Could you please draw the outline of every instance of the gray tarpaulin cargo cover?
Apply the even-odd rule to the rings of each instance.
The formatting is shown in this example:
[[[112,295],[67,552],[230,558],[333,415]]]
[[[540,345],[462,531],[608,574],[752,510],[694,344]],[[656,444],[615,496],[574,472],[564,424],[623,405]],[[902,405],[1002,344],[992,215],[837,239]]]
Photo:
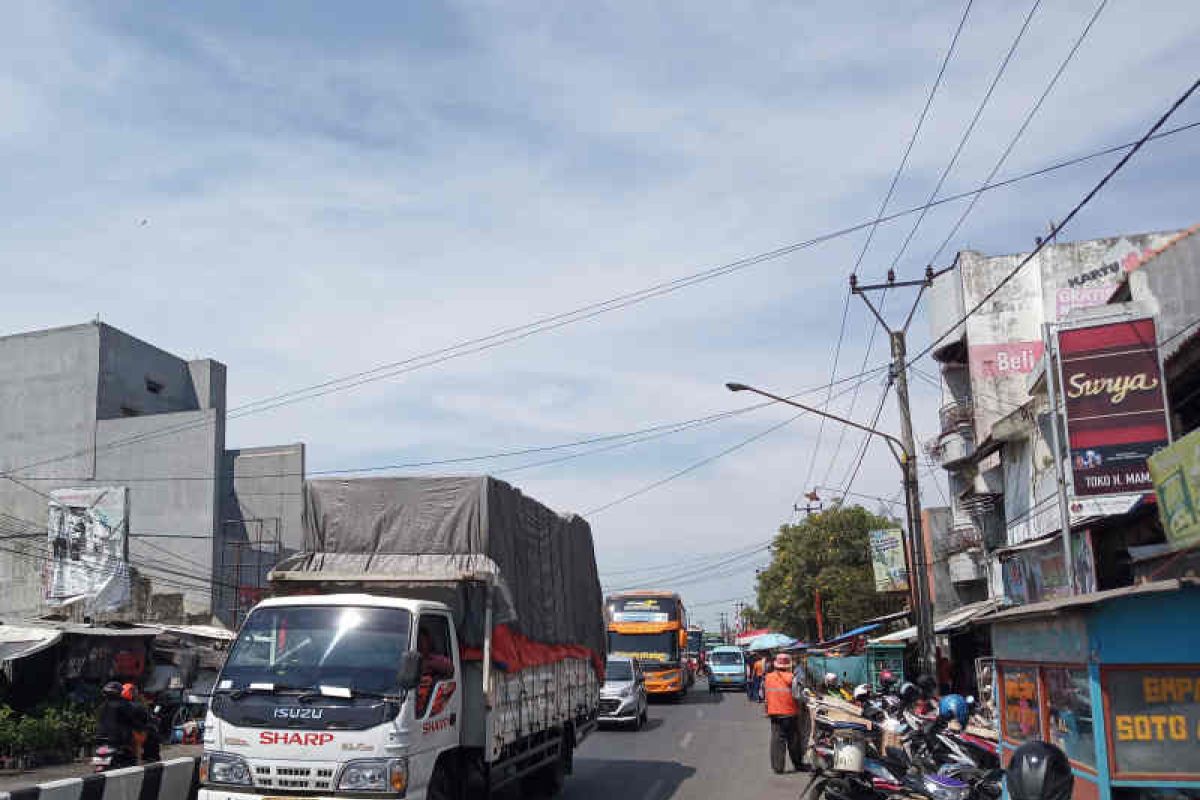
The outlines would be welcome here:
[[[352,579],[354,575],[386,576],[401,581],[455,583],[476,576],[494,576],[499,590],[492,593],[493,623],[505,622],[527,637],[543,643],[585,645],[603,659],[606,641],[600,588],[589,524],[579,516],[560,516],[502,480],[486,477],[326,479],[305,483],[304,552],[278,564],[272,575],[318,573],[331,579]]]

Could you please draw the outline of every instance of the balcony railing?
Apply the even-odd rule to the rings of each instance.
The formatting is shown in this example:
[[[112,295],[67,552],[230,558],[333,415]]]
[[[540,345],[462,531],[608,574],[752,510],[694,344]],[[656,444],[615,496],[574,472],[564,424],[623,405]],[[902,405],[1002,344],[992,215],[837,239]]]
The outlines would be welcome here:
[[[940,429],[943,434],[965,426],[972,426],[974,418],[973,403],[969,400],[959,400],[944,405],[939,409]]]
[[[929,449],[931,457],[936,458],[939,466],[950,469],[958,462],[968,458],[974,453],[974,439],[972,429],[961,427],[943,433],[937,440],[935,447]]]
[[[945,549],[948,554],[960,553],[973,548],[983,548],[983,536],[981,531],[973,525],[955,526],[951,529],[945,539]]]

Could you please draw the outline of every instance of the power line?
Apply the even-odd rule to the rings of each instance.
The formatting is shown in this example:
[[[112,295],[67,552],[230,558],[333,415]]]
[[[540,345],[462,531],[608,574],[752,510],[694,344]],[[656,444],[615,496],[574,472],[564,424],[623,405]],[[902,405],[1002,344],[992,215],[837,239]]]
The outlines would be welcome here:
[[[927,204],[932,203],[958,160],[988,104],[995,90],[1007,69],[1016,50],[1028,29],[1034,15],[1040,5],[1041,0],[1034,0],[1021,26],[967,127],[964,131],[956,148],[929,196]],[[893,269],[897,266],[927,214],[928,207],[920,212],[896,255],[892,260]]]
[[[447,359],[420,361],[478,342],[484,343],[503,337],[507,331],[523,331],[544,322],[595,309],[596,313],[564,320],[558,325],[543,328],[549,330],[612,311],[727,274],[738,271],[840,238],[882,223],[886,223],[948,203],[998,189],[1073,166],[1135,146],[1137,141],[1110,147],[1014,176],[996,183],[982,186],[889,214],[882,218],[864,221],[752,256],[605,301],[587,306],[483,337],[354,374],[237,407],[238,416],[276,408],[279,404],[259,406],[279,398],[293,398],[297,401],[321,397],[324,393],[299,396],[306,392],[331,385],[340,380],[350,380],[360,375],[368,380],[336,389],[351,388],[375,380],[382,380],[411,370],[384,373],[389,367],[419,362],[412,369],[426,368]],[[114,441],[101,446],[79,450],[12,468],[2,475],[65,460],[214,424],[211,419],[175,425]],[[1150,140],[1168,137],[1200,126],[1199,120],[1153,135]],[[488,349],[544,330],[540,328],[524,335],[488,344]],[[621,305],[614,305],[627,298],[631,301]],[[453,357],[471,354],[464,351]]]
[[[995,90],[1006,71],[1042,0],[1035,0],[990,84],[963,133],[955,150],[942,171],[927,200],[927,207],[919,213],[896,255],[892,259],[892,272],[896,269],[927,213],[929,205],[934,201],[957,162],[991,99]],[[879,320],[875,319],[872,324],[863,363],[869,362],[879,327]],[[843,428],[839,433],[839,441],[824,481],[828,483],[830,475],[848,431]],[[851,399],[847,415],[853,415],[859,396],[857,392]],[[886,288],[880,300],[880,314],[886,300],[887,294]],[[861,453],[857,463],[861,464]]]
[[[858,452],[857,461],[843,482],[845,488],[843,493],[849,490],[857,477],[874,434],[865,434]],[[879,402],[869,427],[876,428],[880,420],[887,396],[891,387],[890,380],[885,386],[881,394]]]
[[[992,180],[1007,160],[1062,75],[1105,8],[1109,0],[1101,0],[1077,38],[1038,99],[1030,109],[1022,123],[985,179],[985,184]],[[935,263],[977,204],[979,195],[975,195],[927,263]]]
[[[850,274],[856,274],[874,237],[879,222],[885,214],[901,175],[906,167],[912,151],[946,71],[968,17],[973,0],[967,0],[964,9],[933,83],[927,95],[899,164],[895,171],[876,215],[875,223],[870,228]],[[850,295],[846,294],[829,380],[835,380],[848,318]],[[821,417],[816,442],[805,480],[805,487],[810,486],[817,459],[820,451],[826,420]],[[844,436],[839,436],[839,442],[831,462],[835,461]]]
[[[504,474],[560,462],[658,438],[762,409],[777,403],[773,399],[699,417],[659,424],[627,432],[601,435],[554,445],[532,446],[480,455],[309,471],[305,472],[295,471],[238,476],[233,476],[234,481],[243,480],[247,481],[288,477],[334,475],[430,467],[497,460],[523,455],[551,452],[580,447],[592,444],[617,441],[616,444],[572,454],[550,460],[538,461],[499,470],[495,474]],[[99,480],[129,482],[213,481],[218,479],[208,475],[140,477],[36,476],[20,475],[20,481],[34,481]],[[835,385],[877,374],[887,368],[887,364],[881,364],[859,375],[846,376],[836,381]],[[827,387],[822,385],[801,390],[785,396],[789,399],[815,393]],[[276,496],[285,493],[279,492],[269,492],[261,494]],[[32,487],[25,487],[44,496],[50,497]],[[11,480],[14,476],[0,475]]]
[[[1066,215],[1063,220],[1052,227],[1050,235],[1036,243],[1034,249],[1024,258],[957,321],[939,335],[923,349],[908,360],[906,367],[928,354],[996,296],[1032,259],[1036,257],[1081,210],[1085,207],[1132,158],[1191,96],[1200,86],[1200,80],[1196,80],[1190,86],[1129,149]]]
[[[807,413],[803,411],[777,424],[771,426],[719,452],[693,463],[682,469],[605,504],[583,513],[582,517],[589,518],[611,508],[640,496],[749,445],[754,442],[786,426]],[[845,394],[848,389],[838,395]]]

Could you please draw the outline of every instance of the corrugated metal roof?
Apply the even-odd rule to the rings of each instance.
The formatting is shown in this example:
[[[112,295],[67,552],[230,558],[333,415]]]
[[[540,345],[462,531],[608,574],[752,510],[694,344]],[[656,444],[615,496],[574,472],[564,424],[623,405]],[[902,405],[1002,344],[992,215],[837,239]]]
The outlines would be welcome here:
[[[1027,617],[1050,615],[1063,610],[1088,607],[1112,600],[1127,597],[1180,591],[1186,588],[1200,588],[1200,579],[1192,578],[1179,578],[1135,585],[1081,595],[1060,598],[1009,608],[990,615],[980,621],[999,622],[1016,620]]]

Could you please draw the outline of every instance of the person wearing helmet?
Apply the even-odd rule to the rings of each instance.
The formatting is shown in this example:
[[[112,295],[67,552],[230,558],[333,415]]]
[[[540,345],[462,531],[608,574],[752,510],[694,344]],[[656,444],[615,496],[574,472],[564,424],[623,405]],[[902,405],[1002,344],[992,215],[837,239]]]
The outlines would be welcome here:
[[[921,693],[918,687],[912,683],[907,681],[899,685],[897,694],[901,701],[908,705],[914,704],[920,699]]]
[[[852,701],[861,706],[866,703],[871,697],[872,692],[871,687],[867,684],[860,684],[855,687],[852,693]]]
[[[789,755],[794,768],[799,772],[802,768],[803,753],[800,746],[798,717],[800,708],[793,694],[793,662],[789,655],[781,653],[774,658],[772,670],[765,675],[763,689],[766,707],[765,711],[771,725],[770,758],[772,768],[777,774],[785,771],[785,754]]]
[[[894,692],[897,684],[897,679],[894,673],[889,670],[883,670],[879,676],[879,683],[881,692],[887,694]]]
[[[1072,797],[1074,780],[1069,761],[1064,752],[1056,746],[1034,739],[1015,749],[1006,772],[1006,783],[1010,800],[1068,800]]]
[[[128,766],[137,763],[133,748],[134,716],[132,703],[123,696],[124,688],[120,683],[114,681],[104,684],[102,690],[103,701],[100,707],[96,726],[95,737],[96,745],[106,745],[116,751],[119,755],[114,757],[113,766]]]
[[[968,723],[969,715],[969,705],[964,697],[958,694],[949,694],[940,699],[938,710],[938,717],[943,720],[957,722],[960,727],[965,729]]]

